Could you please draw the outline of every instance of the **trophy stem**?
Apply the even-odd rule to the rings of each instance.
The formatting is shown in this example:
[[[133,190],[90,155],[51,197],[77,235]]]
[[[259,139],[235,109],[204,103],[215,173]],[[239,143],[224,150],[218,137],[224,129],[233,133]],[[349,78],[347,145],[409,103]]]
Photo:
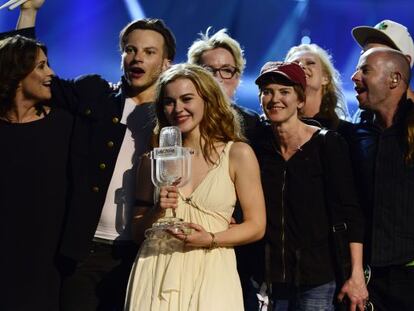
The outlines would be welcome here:
[[[182,219],[176,217],[176,213],[174,209],[166,209],[166,215],[158,220],[153,224],[151,228],[147,229],[145,232],[145,237],[150,239],[155,238],[167,238],[172,236],[165,231],[171,231],[174,233],[191,234],[191,228],[188,228]]]

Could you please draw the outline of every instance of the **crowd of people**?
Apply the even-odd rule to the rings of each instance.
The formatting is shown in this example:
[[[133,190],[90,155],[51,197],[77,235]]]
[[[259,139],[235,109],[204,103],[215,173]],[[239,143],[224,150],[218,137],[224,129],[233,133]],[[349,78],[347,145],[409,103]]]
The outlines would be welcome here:
[[[341,77],[328,52],[317,44],[302,44],[291,48],[283,60],[271,60],[264,64],[256,79],[262,115],[237,104],[235,97],[246,63],[241,45],[223,29],[211,34],[210,28],[189,46],[187,63],[173,64],[176,51],[175,36],[162,20],[153,18],[132,21],[121,30],[119,42],[123,74],[119,83],[112,83],[93,73],[70,80],[60,79],[49,66],[46,46],[35,38],[36,17],[45,0],[29,0],[22,5],[16,30],[2,33],[0,43],[0,172],[1,241],[5,251],[1,259],[2,290],[0,296],[0,309],[6,311],[39,310],[109,310],[236,311],[411,310],[414,279],[414,110],[410,86],[411,70],[414,60],[414,43],[406,27],[391,20],[384,20],[373,26],[359,26],[352,30],[353,37],[362,50],[352,78],[360,110],[356,123],[351,123],[341,85]],[[157,147],[161,130],[168,126],[178,127],[182,136],[182,145],[192,151],[190,180],[182,185],[173,183],[156,188],[152,182],[149,152]],[[166,230],[162,238],[145,234],[146,230],[171,211],[185,223],[185,230]]]

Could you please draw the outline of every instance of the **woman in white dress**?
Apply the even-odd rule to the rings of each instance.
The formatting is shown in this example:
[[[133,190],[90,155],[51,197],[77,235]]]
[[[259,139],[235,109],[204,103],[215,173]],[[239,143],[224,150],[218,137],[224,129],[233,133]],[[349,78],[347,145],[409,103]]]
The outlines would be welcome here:
[[[160,76],[156,101],[157,126],[156,135],[163,126],[178,126],[183,136],[183,146],[193,149],[191,180],[179,189],[175,186],[162,187],[159,192],[157,203],[152,207],[153,191],[145,160],[138,174],[139,184],[137,199],[139,203],[134,223],[134,231],[137,241],[142,240],[144,231],[165,214],[166,209],[173,209],[177,217],[183,219],[191,229],[191,234],[172,234],[168,240],[147,239],[143,243],[131,273],[125,307],[126,310],[206,310],[243,311],[243,301],[240,282],[237,272],[233,246],[249,243],[262,238],[265,228],[265,208],[258,164],[253,151],[243,140],[236,115],[233,111],[226,96],[211,74],[199,66],[186,64],[180,64],[172,67]],[[244,215],[244,221],[237,225],[230,225],[233,209],[238,198]]]

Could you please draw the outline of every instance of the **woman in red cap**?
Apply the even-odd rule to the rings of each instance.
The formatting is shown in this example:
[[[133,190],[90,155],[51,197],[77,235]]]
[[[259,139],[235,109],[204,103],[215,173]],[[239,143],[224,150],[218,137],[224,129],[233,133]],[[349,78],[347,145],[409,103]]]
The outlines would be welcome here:
[[[345,251],[350,250],[352,264],[350,274],[340,291],[338,297],[341,301],[347,295],[353,309],[359,307],[362,311],[368,295],[364,281],[362,261],[363,222],[353,187],[350,162],[345,141],[334,132],[322,130],[318,127],[304,123],[300,118],[300,111],[305,104],[306,76],[302,68],[296,63],[269,62],[264,65],[256,82],[259,87],[259,97],[263,111],[267,118],[267,123],[253,145],[261,167],[261,175],[265,197],[268,220],[263,250],[263,271],[258,271],[257,279],[263,282],[259,296],[265,297],[267,293],[273,305],[269,310],[334,310],[334,296],[336,289],[336,273],[338,266],[335,259],[336,247],[332,242],[332,225],[336,225],[347,232],[349,239],[345,243]]]

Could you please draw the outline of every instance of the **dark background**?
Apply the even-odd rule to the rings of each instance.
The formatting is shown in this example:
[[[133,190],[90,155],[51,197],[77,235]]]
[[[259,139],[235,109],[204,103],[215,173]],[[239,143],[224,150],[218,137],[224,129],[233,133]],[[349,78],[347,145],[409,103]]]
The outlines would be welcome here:
[[[47,0],[38,15],[37,24],[37,34],[39,39],[48,45],[50,62],[56,73],[65,78],[72,78],[84,73],[98,73],[114,83],[121,77],[118,35],[123,26],[133,19],[145,16],[162,18],[173,31],[177,40],[177,62],[185,61],[188,47],[198,37],[198,33],[212,26],[214,31],[224,28],[244,47],[247,65],[243,80],[237,93],[237,103],[259,111],[256,87],[253,82],[262,64],[269,60],[282,60],[290,46],[299,44],[304,36],[308,36],[312,43],[316,43],[333,53],[335,67],[341,72],[349,109],[351,113],[356,110],[356,103],[352,84],[350,78],[357,63],[360,50],[351,35],[351,28],[360,25],[373,25],[384,19],[391,19],[407,26],[410,32],[414,35],[414,0],[255,0],[121,0],[75,0],[69,1]],[[17,20],[18,9],[11,11],[0,10],[0,30],[4,31],[14,28]],[[2,5],[7,0],[0,0]]]

